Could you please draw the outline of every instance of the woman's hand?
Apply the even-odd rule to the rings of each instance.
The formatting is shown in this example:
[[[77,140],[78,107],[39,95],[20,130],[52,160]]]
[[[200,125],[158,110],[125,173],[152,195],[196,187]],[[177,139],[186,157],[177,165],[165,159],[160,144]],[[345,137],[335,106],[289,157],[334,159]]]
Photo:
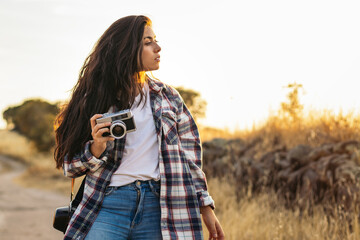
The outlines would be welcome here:
[[[107,141],[113,141],[114,139],[115,138],[109,136],[105,137],[102,137],[103,133],[108,132],[110,131],[109,127],[111,124],[111,122],[105,123],[96,124],[96,119],[102,117],[102,114],[95,114],[95,115],[91,117],[90,121],[92,130],[91,134],[94,140],[90,148],[91,153],[97,158],[99,158],[101,154],[105,151]]]
[[[225,239],[225,235],[220,223],[215,215],[215,214],[210,206],[203,206],[205,207],[200,207],[200,211],[202,215],[203,220],[209,232],[209,240],[214,240],[212,239],[221,240]]]

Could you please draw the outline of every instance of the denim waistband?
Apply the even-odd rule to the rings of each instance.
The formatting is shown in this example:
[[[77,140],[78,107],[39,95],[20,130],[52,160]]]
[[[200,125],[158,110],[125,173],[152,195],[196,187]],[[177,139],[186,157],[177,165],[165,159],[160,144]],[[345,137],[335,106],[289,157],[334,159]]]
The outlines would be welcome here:
[[[145,184],[149,184],[149,182],[152,184],[160,184],[160,180],[154,181],[156,180],[153,179],[149,180],[137,180],[132,183],[129,184],[137,184],[138,181],[141,185]]]
[[[156,181],[153,179],[149,180],[137,180],[131,183],[125,185],[119,186],[108,186],[108,188],[112,188],[116,189],[123,188],[151,188],[155,186],[160,186],[160,180]]]

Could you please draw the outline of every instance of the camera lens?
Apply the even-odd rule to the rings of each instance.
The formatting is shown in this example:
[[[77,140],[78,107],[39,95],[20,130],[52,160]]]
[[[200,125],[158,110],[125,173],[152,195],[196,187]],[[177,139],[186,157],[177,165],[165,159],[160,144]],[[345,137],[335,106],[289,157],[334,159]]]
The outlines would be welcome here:
[[[113,122],[112,126],[111,124],[110,132],[111,136],[112,136],[117,139],[123,138],[126,132],[126,125],[121,121],[115,121],[117,122]]]
[[[118,136],[122,136],[124,133],[124,129],[120,126],[116,126],[112,129],[113,131],[113,135]]]

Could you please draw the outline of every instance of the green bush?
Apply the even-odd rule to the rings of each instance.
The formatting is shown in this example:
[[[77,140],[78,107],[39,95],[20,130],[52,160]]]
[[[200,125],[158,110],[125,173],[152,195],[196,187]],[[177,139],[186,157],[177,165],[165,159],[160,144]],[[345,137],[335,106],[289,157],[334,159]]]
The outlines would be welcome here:
[[[38,99],[33,99],[24,101],[21,105],[10,107],[3,112],[3,117],[7,122],[8,126],[12,127],[16,131],[25,136],[29,139],[35,143],[35,145],[39,151],[48,151],[54,146],[55,142],[54,127],[53,127],[55,118],[59,111],[57,104],[51,104],[45,101]]]
[[[195,120],[197,120],[201,118],[205,118],[206,114],[206,112],[207,102],[203,99],[201,97],[200,93],[194,90],[185,88],[180,86],[181,87],[176,87],[176,89],[180,94]]]

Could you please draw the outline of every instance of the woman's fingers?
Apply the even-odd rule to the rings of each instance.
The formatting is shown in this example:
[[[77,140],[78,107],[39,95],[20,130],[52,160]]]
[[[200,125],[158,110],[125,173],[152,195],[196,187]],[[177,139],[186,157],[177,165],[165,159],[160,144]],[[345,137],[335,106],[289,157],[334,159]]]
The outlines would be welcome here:
[[[217,239],[217,231],[215,225],[215,223],[212,223],[209,227],[208,229],[209,233],[209,240]]]
[[[106,139],[105,137],[106,141],[114,141],[116,139],[113,137],[106,137]]]
[[[209,240],[223,240],[225,239],[225,235],[223,230],[218,220],[215,217],[215,222],[214,222],[208,226],[209,236]]]
[[[97,114],[93,115],[90,119],[91,127],[92,130],[95,126],[96,124],[96,119],[97,119],[103,116],[102,114]]]
[[[104,127],[102,128],[97,127],[97,125],[96,125],[93,132],[94,133],[93,138],[103,138],[103,134],[110,131],[109,128]]]
[[[110,137],[103,137],[103,135],[105,132],[109,132],[109,127],[111,124],[111,122],[103,123],[96,124],[96,119],[97,119],[103,116],[102,114],[96,114],[92,116],[90,120],[92,130],[91,134],[94,140],[96,141],[105,142],[111,140],[113,140],[114,139]]]
[[[112,124],[109,122],[96,124],[96,119],[97,119],[103,116],[102,114],[95,114],[90,118],[91,128],[91,134],[94,141],[91,145],[90,150],[92,154],[96,157],[99,157],[105,150],[107,141],[112,141],[116,140],[114,138],[110,136],[105,136],[104,138],[103,134],[110,131],[109,126]]]
[[[103,136],[103,134],[107,132],[109,133],[110,131],[108,127],[103,127],[105,128],[101,128],[95,133],[94,133],[93,137],[94,141],[98,142],[102,142],[113,141],[115,140],[115,138],[110,136],[110,134],[107,135],[109,136]]]
[[[219,222],[217,220],[215,223],[216,231],[217,229],[218,240],[223,240],[225,239],[225,235],[223,230]]]
[[[93,127],[92,132],[94,135],[98,135],[98,131],[99,132],[101,131],[102,133],[107,132],[109,132],[109,128],[108,127],[112,124],[109,122],[107,123],[105,123],[97,124]]]
[[[108,141],[113,141],[116,139],[110,136],[107,137],[103,137],[102,136],[101,141],[106,143]]]

